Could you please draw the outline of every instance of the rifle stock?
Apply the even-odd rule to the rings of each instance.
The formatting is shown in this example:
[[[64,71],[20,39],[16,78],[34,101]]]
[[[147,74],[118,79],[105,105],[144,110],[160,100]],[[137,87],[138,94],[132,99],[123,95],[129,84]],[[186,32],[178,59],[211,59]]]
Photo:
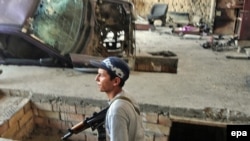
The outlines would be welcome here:
[[[108,107],[104,109],[98,113],[95,112],[92,117],[86,118],[85,120],[78,123],[69,129],[68,128],[68,132],[61,138],[61,140],[65,140],[74,134],[78,134],[78,133],[87,129],[91,127],[92,131],[96,130],[95,129],[103,131],[103,129],[101,129],[104,124],[105,119],[107,111],[109,107]],[[100,134],[102,133],[97,132]],[[103,137],[103,134],[102,135]]]

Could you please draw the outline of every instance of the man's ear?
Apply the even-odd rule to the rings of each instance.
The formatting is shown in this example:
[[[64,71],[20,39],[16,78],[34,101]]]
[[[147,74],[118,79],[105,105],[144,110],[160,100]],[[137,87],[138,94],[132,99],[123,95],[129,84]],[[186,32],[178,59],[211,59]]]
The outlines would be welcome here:
[[[121,81],[122,80],[118,77],[116,77],[112,80],[114,81],[114,86],[116,86],[120,85]]]

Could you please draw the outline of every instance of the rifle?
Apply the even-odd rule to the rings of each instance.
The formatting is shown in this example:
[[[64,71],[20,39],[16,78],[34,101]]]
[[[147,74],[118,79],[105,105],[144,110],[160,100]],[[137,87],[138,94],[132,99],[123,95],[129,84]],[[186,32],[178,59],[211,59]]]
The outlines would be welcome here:
[[[109,107],[106,107],[106,108],[102,110],[98,113],[94,112],[92,117],[89,117],[85,119],[85,120],[78,123],[71,128],[69,128],[67,133],[61,138],[61,140],[65,140],[67,139],[74,134],[78,134],[78,133],[87,129],[91,127],[91,128],[93,132],[96,128],[98,132],[98,141],[105,141],[106,139],[106,135],[104,125],[106,114]]]

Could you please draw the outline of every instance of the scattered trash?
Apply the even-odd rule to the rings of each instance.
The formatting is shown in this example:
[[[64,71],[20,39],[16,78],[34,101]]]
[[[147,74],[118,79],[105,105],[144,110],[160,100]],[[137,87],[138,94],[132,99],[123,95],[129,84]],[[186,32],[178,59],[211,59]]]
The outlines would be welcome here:
[[[183,34],[183,39],[196,39],[200,40],[202,36],[200,35],[186,34],[184,36]]]
[[[217,37],[214,35],[212,35],[209,41],[206,42],[200,45],[204,48],[207,49],[211,48],[214,51],[218,51],[229,50],[230,48],[234,49],[238,47],[238,36],[235,36],[227,38],[222,36],[223,35],[218,35],[218,37]]]
[[[250,47],[248,46],[244,46],[246,47],[240,47],[242,51],[240,53],[242,54],[232,55],[227,55],[226,58],[231,59],[237,59],[246,60],[250,60]]]

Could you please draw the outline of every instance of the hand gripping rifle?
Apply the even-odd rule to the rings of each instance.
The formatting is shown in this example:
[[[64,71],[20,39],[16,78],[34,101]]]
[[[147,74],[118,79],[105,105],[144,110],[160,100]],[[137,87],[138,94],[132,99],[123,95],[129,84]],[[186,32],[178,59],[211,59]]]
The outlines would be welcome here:
[[[78,134],[78,133],[87,129],[91,127],[91,128],[93,132],[96,128],[98,132],[98,141],[105,141],[106,139],[106,135],[104,125],[106,114],[109,107],[107,107],[98,113],[95,112],[92,117],[89,117],[75,125],[73,127],[68,129],[68,133],[65,134],[61,139],[61,140],[65,140],[74,134]]]

